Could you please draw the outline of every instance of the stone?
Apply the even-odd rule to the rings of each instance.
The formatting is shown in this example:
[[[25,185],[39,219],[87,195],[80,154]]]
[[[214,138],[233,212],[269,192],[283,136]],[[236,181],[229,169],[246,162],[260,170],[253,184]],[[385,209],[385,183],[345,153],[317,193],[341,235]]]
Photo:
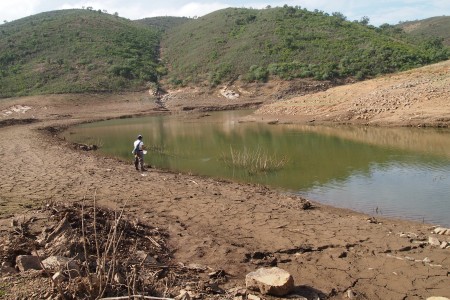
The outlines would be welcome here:
[[[222,269],[221,269],[219,270],[218,270],[208,273],[208,276],[211,278],[220,278],[225,277],[227,273]]]
[[[68,279],[66,278],[68,277],[64,276],[61,272],[56,272],[52,277],[54,283],[58,284]]]
[[[18,269],[22,272],[32,269],[35,270],[42,270],[42,267],[40,263],[40,259],[36,256],[28,255],[20,255],[16,257],[16,265]]]
[[[448,247],[449,245],[450,244],[446,241],[443,241],[440,246],[441,249],[444,249]]]
[[[235,297],[242,296],[242,297],[246,296],[246,289],[241,287],[237,287],[233,288],[227,291],[227,293]]]
[[[439,227],[435,228],[432,232],[436,234],[443,234],[446,230],[447,229],[442,227]]]
[[[49,243],[59,235],[68,229],[71,228],[70,224],[68,220],[68,215],[66,214],[63,219],[59,222],[55,229],[46,237],[45,242]]]
[[[119,284],[123,285],[126,284],[126,281],[123,275],[119,273],[115,273],[114,277],[114,281]]]
[[[145,251],[138,250],[140,251],[136,251],[136,256],[138,260],[139,263],[146,264],[157,264],[157,262],[150,254]]]
[[[5,261],[1,263],[1,267],[12,267],[12,264],[9,262],[8,262]]]
[[[271,295],[276,296],[283,296],[289,294],[293,290],[294,286],[294,280],[291,274],[284,270],[277,267],[273,267],[271,268],[261,268],[257,270],[246,275],[246,285],[247,289],[251,290],[258,291],[263,294]]]
[[[205,271],[209,268],[206,266],[194,263],[190,263],[192,264],[187,265],[187,268],[191,270],[195,270],[201,272]]]
[[[426,257],[421,261],[424,263],[428,263],[428,264],[432,262],[430,258]]]
[[[355,292],[353,292],[350,288],[348,291],[347,289],[346,296],[347,298],[351,299],[355,299],[357,296]]]
[[[2,266],[0,268],[0,274],[1,276],[6,275],[10,275],[18,273],[18,271],[14,268],[7,264],[2,264]]]
[[[78,277],[80,274],[80,269],[78,264],[72,259],[66,257],[58,256],[51,256],[46,259],[42,261],[43,266],[48,270],[52,272],[65,272],[67,271],[69,276],[72,277]]]
[[[435,296],[431,296],[433,297],[428,297],[427,300],[450,300],[449,298],[445,297]]]
[[[248,300],[260,300],[262,299],[258,296],[251,294],[250,293],[247,297]]]
[[[179,295],[174,298],[176,300],[190,300],[191,298],[190,294],[186,291],[185,290],[181,290]]]
[[[440,242],[436,237],[429,237],[428,242],[431,246],[440,246],[441,243]]]

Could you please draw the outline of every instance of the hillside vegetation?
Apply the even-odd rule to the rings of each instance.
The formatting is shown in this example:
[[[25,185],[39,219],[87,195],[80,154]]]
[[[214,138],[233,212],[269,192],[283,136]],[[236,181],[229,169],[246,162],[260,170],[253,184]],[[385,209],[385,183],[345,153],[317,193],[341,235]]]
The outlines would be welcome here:
[[[367,25],[367,19],[360,22],[350,22],[340,13],[328,14],[318,11],[313,12],[297,7],[284,6],[259,10],[253,9],[231,8],[220,10],[170,30],[163,40],[162,47],[163,58],[169,67],[170,80],[171,84],[202,83],[206,82],[212,85],[235,79],[241,74],[243,79],[265,81],[270,76],[277,76],[283,79],[303,77],[312,77],[319,79],[345,78],[351,76],[359,79],[409,69],[449,58],[449,51],[439,44],[425,43],[419,45],[409,42],[406,37],[390,26],[379,28]]]
[[[217,11],[197,19],[170,17],[149,18],[133,21],[99,11],[81,9],[63,10],[43,13],[0,25],[0,97],[60,93],[109,92],[132,91],[158,87],[161,83],[168,86],[191,85],[215,86],[238,79],[250,82],[266,81],[272,78],[287,80],[298,78],[313,78],[317,80],[330,80],[352,78],[361,79],[413,68],[443,60],[449,58],[449,48],[444,47],[439,39],[413,41],[397,27],[388,25],[378,28],[368,25],[368,20],[350,22],[340,13],[328,14],[285,5],[277,8],[255,9],[231,8]]]
[[[192,20],[194,20],[186,17],[172,17],[169,16],[165,17],[154,17],[137,20],[134,22],[140,23],[146,25],[163,32],[177,26],[183,25],[183,24]]]
[[[411,21],[403,22],[395,26],[400,28],[409,35],[410,35],[416,40],[420,40],[424,41],[437,38],[442,41],[444,45],[450,47],[450,16],[442,16],[438,17],[434,17],[422,20]]]
[[[146,84],[158,81],[159,31],[122,18],[97,11],[73,9],[43,13],[5,24],[0,26],[0,97],[35,94],[56,93],[71,93],[134,90],[143,88]]]

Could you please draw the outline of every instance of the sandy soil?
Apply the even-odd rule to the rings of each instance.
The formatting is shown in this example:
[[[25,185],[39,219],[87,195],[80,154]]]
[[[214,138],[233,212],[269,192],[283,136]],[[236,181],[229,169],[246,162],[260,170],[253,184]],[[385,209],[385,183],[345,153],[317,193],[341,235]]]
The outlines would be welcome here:
[[[254,119],[259,120],[264,117],[272,116],[272,120],[279,119],[283,121],[296,122],[354,124],[390,126],[422,126],[448,127],[450,123],[450,60],[446,62],[362,82],[340,86],[310,95],[294,97],[286,101],[280,101],[264,107],[257,111]]]
[[[93,200],[95,196],[100,205],[111,208],[119,208],[126,204],[126,214],[157,227],[165,228],[170,234],[169,244],[174,251],[174,259],[185,264],[196,263],[225,271],[234,276],[223,287],[245,286],[245,275],[276,257],[276,265],[292,273],[299,293],[311,300],[317,294],[322,299],[343,299],[349,296],[354,299],[425,299],[431,296],[450,296],[450,250],[432,246],[427,242],[431,235],[442,241],[450,241],[450,237],[433,234],[431,225],[364,215],[315,203],[312,209],[303,210],[302,205],[305,200],[261,186],[243,184],[152,169],[144,173],[136,172],[131,162],[102,157],[91,151],[81,151],[55,136],[59,130],[74,124],[93,120],[160,113],[167,109],[171,111],[191,110],[194,105],[206,110],[216,107],[243,107],[276,101],[275,105],[260,109],[260,113],[278,114],[280,90],[275,85],[261,87],[240,87],[241,98],[231,100],[214,93],[179,91],[166,97],[162,104],[146,93],[119,95],[55,95],[0,100],[0,157],[2,165],[0,175],[0,229],[6,232],[12,215],[49,202],[67,203]],[[439,96],[436,103],[421,97],[410,101],[411,105],[398,107],[393,114],[381,112],[374,117],[367,113],[354,114],[345,122],[359,119],[355,116],[367,115],[366,123],[386,121],[386,124],[410,124],[409,116],[424,111],[419,123],[448,122],[450,104],[444,92],[450,87],[432,80],[424,82],[411,72],[406,75],[405,83],[415,78],[414,86],[427,86],[432,94]],[[381,93],[390,104],[391,91],[401,76],[394,75],[370,82],[335,88],[314,95],[314,99],[329,99],[346,92],[354,101],[345,107],[359,109],[366,105],[367,93]],[[329,109],[317,109],[317,114],[300,115],[304,108],[296,110],[297,121],[326,120],[342,121],[341,116],[349,116],[340,97]],[[448,80],[450,62],[439,65],[441,76]],[[288,101],[292,107],[309,98],[299,97]],[[333,118],[325,117],[329,111],[335,112]],[[183,104],[183,93],[190,102]],[[391,87],[383,90],[382,81]],[[293,121],[292,117],[283,119],[279,114],[278,119]],[[8,289],[0,281],[0,289]],[[255,90],[266,92],[252,93],[251,88]]]

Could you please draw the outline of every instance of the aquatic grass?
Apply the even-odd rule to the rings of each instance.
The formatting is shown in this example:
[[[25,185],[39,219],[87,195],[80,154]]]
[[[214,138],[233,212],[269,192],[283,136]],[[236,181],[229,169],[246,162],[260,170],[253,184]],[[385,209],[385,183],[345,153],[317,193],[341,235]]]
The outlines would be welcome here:
[[[148,147],[147,150],[151,150],[150,151],[164,155],[168,155],[168,151],[167,150],[164,146],[165,145],[152,145]]]
[[[288,160],[286,156],[278,157],[275,155],[271,155],[260,148],[253,150],[245,148],[242,150],[233,149],[231,145],[228,153],[222,153],[220,159],[229,167],[239,168],[246,169],[249,174],[254,174],[272,172],[282,169],[286,164]]]

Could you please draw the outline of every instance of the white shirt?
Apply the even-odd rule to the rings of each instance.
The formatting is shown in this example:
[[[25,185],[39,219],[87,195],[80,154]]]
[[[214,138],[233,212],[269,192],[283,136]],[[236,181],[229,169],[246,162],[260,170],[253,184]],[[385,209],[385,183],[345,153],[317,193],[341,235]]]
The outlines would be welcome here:
[[[142,148],[144,144],[142,141],[142,140],[137,139],[134,143],[134,148],[135,150],[137,146],[140,142],[139,148],[136,150],[143,150],[143,148]]]

